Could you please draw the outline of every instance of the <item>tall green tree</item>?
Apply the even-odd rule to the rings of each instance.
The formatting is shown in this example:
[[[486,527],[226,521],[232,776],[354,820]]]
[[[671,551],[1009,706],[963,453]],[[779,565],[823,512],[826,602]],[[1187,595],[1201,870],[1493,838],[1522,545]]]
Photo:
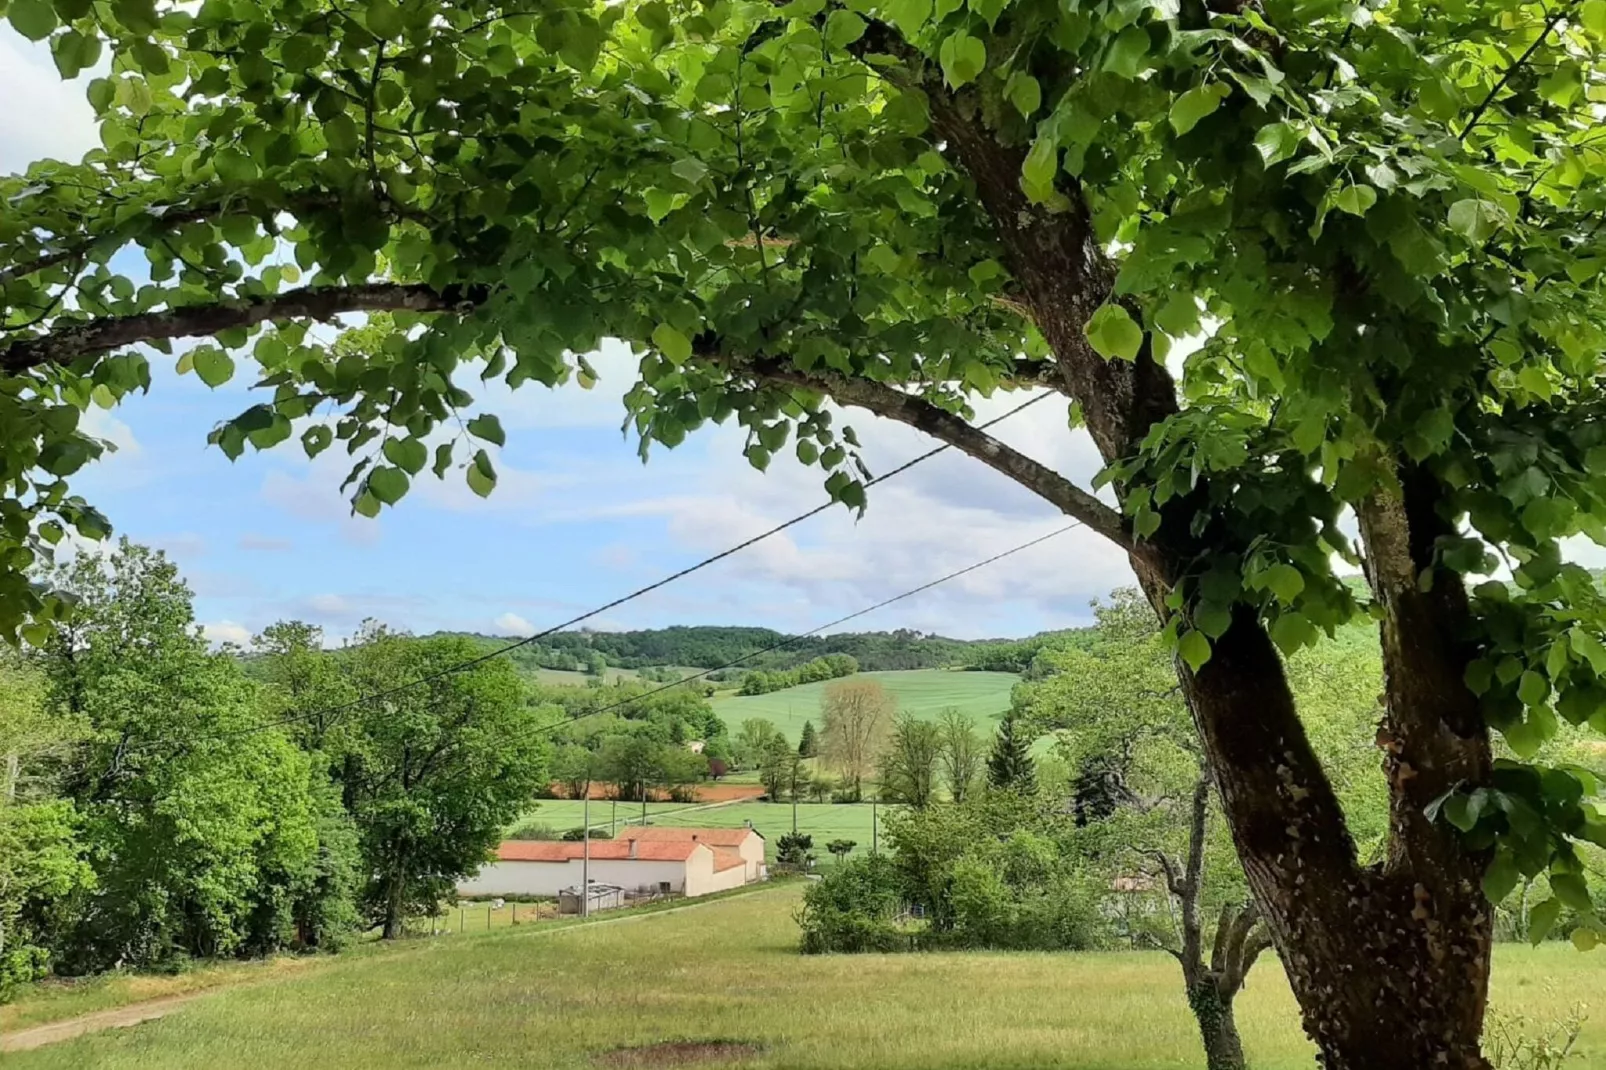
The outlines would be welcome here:
[[[878,774],[882,797],[888,801],[900,802],[921,810],[934,801],[939,784],[942,755],[942,729],[938,724],[903,713],[895,719],[886,749],[881,757]]]
[[[773,733],[758,752],[757,767],[760,779],[771,801],[779,801],[792,779],[793,768],[799,757],[783,734],[777,731]]]
[[[766,752],[779,732],[772,721],[762,718],[749,718],[743,722],[733,741],[734,753],[737,760],[744,768],[755,768],[762,762]]]
[[[987,781],[993,788],[1014,791],[1028,796],[1036,791],[1035,763],[1030,753],[1032,739],[1024,730],[1018,718],[1011,714],[1002,719],[987,761]]]
[[[427,467],[490,494],[501,427],[462,384],[592,381],[586,354],[606,335],[628,340],[643,357],[626,403],[644,451],[735,416],[758,468],[789,451],[850,508],[866,504],[849,429],[830,422],[823,398],[909,424],[977,458],[1122,549],[1168,632],[1225,816],[1315,1042],[1329,1067],[1478,1066],[1492,927],[1486,895],[1534,875],[1593,916],[1575,843],[1602,834],[1573,774],[1530,762],[1559,719],[1589,721],[1606,693],[1606,604],[1588,573],[1562,560],[1560,539],[1601,533],[1606,487],[1597,375],[1605,307],[1597,248],[1606,154],[1594,136],[1606,24],[1597,2],[1225,0],[884,4],[506,6],[489,0],[371,4],[358,12],[274,0],[176,11],[15,3],[8,15],[68,75],[107,68],[88,88],[102,138],[82,163],[41,162],[0,182],[0,358],[5,524],[0,537],[0,630],[41,635],[66,604],[29,583],[29,570],[69,528],[98,537],[108,523],[65,484],[102,451],[79,413],[150,386],[149,347],[201,336],[176,362],[211,386],[245,374],[264,390],[211,437],[230,456],[296,439],[312,455],[340,441],[353,456],[352,505],[365,516],[395,504]],[[1303,726],[1281,658],[1364,614],[1377,622],[1384,674],[1388,840],[1377,864],[1365,862]],[[1098,449],[1118,510],[972,423],[972,398],[1027,385],[1059,395]],[[344,313],[387,313],[378,340],[339,353],[306,328]],[[1335,556],[1367,564],[1360,598],[1334,574]],[[1491,731],[1512,745],[1517,765],[1493,765]],[[1504,556],[1515,586],[1478,582]],[[1203,342],[1187,359],[1168,360],[1174,341]],[[1359,553],[1338,525],[1357,518]]]
[[[475,874],[503,832],[546,779],[547,765],[540,715],[525,703],[518,672],[503,659],[484,661],[466,670],[445,671],[476,656],[473,642],[460,638],[414,639],[371,626],[349,653],[355,682],[364,694],[391,692],[385,699],[360,702],[349,711],[355,728],[338,773],[359,835],[368,882],[364,897],[368,913],[387,939],[399,936],[408,914],[434,912],[458,879]]]
[[[35,660],[48,682],[48,701],[59,714],[84,726],[60,789],[75,805],[95,879],[89,900],[74,914],[74,932],[62,941],[59,967],[71,972],[101,969],[119,962],[150,966],[180,955],[205,956],[260,952],[296,943],[297,921],[319,895],[320,860],[335,831],[324,824],[320,788],[326,773],[266,721],[260,695],[229,655],[212,653],[195,631],[189,592],[163,554],[124,541],[107,558],[81,554],[52,580],[75,597],[73,613],[53,626]]]
[[[939,759],[943,783],[951,800],[960,804],[969,796],[981,776],[985,760],[983,740],[977,732],[973,721],[955,706],[943,709],[938,719],[940,752]]]
[[[798,749],[799,756],[806,758],[812,758],[818,756],[819,748],[817,733],[811,720],[806,720],[800,734]]]

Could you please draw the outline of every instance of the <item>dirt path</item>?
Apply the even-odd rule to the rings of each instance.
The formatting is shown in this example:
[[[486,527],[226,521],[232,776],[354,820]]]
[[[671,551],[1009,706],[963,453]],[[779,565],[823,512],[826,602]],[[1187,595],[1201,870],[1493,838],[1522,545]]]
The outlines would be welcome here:
[[[107,1029],[125,1027],[160,1018],[176,1009],[217,989],[213,988],[171,996],[92,1013],[60,1021],[32,1027],[10,1034],[0,1035],[0,1052],[7,1053],[25,1051]]]
[[[0,1035],[0,1054],[26,1051],[108,1029],[128,1027],[161,1018],[189,1003],[222,990],[246,985],[267,983],[268,979],[258,978],[224,983],[196,991],[140,1002],[30,1027],[14,1032]],[[733,896],[722,896],[714,900],[643,913],[628,913],[583,923],[513,934],[521,938],[552,937],[605,925],[648,921],[655,918],[716,905]],[[340,960],[330,960],[330,965],[337,965]]]

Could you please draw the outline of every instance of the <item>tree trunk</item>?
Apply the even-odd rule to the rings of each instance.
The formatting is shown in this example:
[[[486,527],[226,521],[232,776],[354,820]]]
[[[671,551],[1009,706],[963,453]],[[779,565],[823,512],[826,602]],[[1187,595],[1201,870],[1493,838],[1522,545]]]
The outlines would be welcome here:
[[[1213,979],[1206,979],[1190,987],[1188,994],[1189,1004],[1199,1025],[1206,1056],[1207,1070],[1244,1070],[1246,1063],[1241,1042],[1235,1022],[1232,996],[1223,996]]]
[[[1422,813],[1427,803],[1456,783],[1487,784],[1490,748],[1477,701],[1463,684],[1469,616],[1460,576],[1434,563],[1434,541],[1451,530],[1438,511],[1441,490],[1427,473],[1407,468],[1394,481],[1385,475],[1373,500],[1358,508],[1371,586],[1384,615],[1380,638],[1385,672],[1385,716],[1378,736],[1391,795],[1390,849],[1379,867],[1361,867],[1338,800],[1304,731],[1277,651],[1254,607],[1240,603],[1199,672],[1178,668],[1212,779],[1259,912],[1268,927],[1326,1070],[1485,1070],[1479,1044],[1487,987],[1492,915],[1478,881],[1487,859]],[[1096,309],[1114,299],[1112,266],[1093,232],[1090,214],[1073,179],[1058,178],[1071,205],[1055,213],[1027,201],[1019,185],[1025,148],[1003,142],[989,126],[975,90],[952,91],[926,58],[894,41],[888,48],[928,98],[935,142],[973,180],[1028,313],[1053,352],[1065,392],[1079,404],[1088,431],[1106,463],[1128,459],[1154,426],[1179,412],[1176,385],[1146,341],[1133,361],[1105,360],[1091,348],[1083,329]],[[1207,487],[1165,505],[1159,530],[1146,540],[1120,540],[1152,605],[1167,617],[1166,601],[1207,556],[1242,552],[1211,518]],[[1072,515],[1091,516],[1087,503],[1043,489],[1052,477],[1031,477],[1029,460],[992,440],[979,445],[950,428],[946,438]],[[945,437],[940,422],[889,403],[878,407],[849,393],[845,399]]]

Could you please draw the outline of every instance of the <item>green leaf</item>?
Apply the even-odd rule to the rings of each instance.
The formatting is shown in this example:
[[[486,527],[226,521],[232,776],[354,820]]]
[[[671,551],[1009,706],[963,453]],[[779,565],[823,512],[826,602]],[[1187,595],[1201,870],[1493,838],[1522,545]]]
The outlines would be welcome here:
[[[1572,650],[1587,660],[1597,676],[1606,678],[1606,647],[1593,634],[1576,625],[1566,633]]]
[[[488,497],[496,485],[497,479],[495,471],[487,452],[482,449],[477,451],[472,462],[467,469],[467,484],[480,498]]]
[[[409,486],[409,480],[406,474],[397,467],[382,466],[371,470],[367,480],[367,491],[383,504],[393,505],[404,496]]]
[[[333,431],[325,425],[316,425],[306,429],[301,436],[304,450],[309,459],[314,458],[330,446],[333,440]]]
[[[415,438],[391,438],[386,440],[383,449],[384,456],[410,476],[418,474],[428,462],[428,449],[424,443]]]
[[[1190,629],[1181,635],[1178,640],[1178,653],[1194,672],[1198,671],[1211,657],[1211,644],[1202,631]]]
[[[841,49],[858,40],[864,34],[867,24],[863,18],[851,11],[844,9],[836,9],[827,19],[824,36],[827,43],[833,48]]]
[[[1136,26],[1130,26],[1119,34],[1111,44],[1104,60],[1103,69],[1122,78],[1135,79],[1150,48],[1150,38],[1146,30]]]
[[[1364,216],[1368,210],[1377,203],[1377,193],[1371,186],[1364,184],[1355,184],[1347,186],[1333,196],[1332,203],[1335,208],[1355,216]]]
[[[101,43],[98,37],[84,35],[72,29],[52,40],[51,49],[59,73],[66,79],[76,78],[82,70],[92,67],[98,62],[101,51]]]
[[[1120,304],[1106,304],[1098,309],[1085,325],[1085,333],[1090,343],[1099,354],[1109,359],[1135,360],[1140,350],[1143,340],[1143,331]]]
[[[1504,213],[1492,202],[1473,197],[1455,202],[1449,210],[1448,221],[1450,228],[1475,244],[1483,244],[1505,221]]]
[[[370,0],[367,9],[366,19],[368,28],[377,38],[392,39],[400,36],[405,28],[400,11],[394,0]]]
[[[1580,8],[1579,17],[1580,21],[1589,33],[1599,40],[1606,40],[1606,0],[1587,0]]]
[[[882,7],[883,15],[908,38],[924,26],[931,17],[933,10],[933,0],[889,0]]]
[[[1461,792],[1456,792],[1444,800],[1441,810],[1442,815],[1454,827],[1463,832],[1470,832],[1477,824],[1480,807],[1473,797]]]
[[[11,0],[7,13],[9,20],[16,31],[26,39],[37,41],[45,39],[57,27],[57,17],[54,9],[48,0]]]
[[[1502,848],[1496,854],[1482,878],[1482,887],[1486,897],[1492,904],[1500,904],[1513,891],[1520,879],[1520,872],[1510,851]]]
[[[958,88],[974,80],[986,66],[986,48],[981,40],[960,30],[946,38],[939,49],[939,59],[946,80],[951,87]]]
[[[675,175],[690,183],[695,184],[701,181],[707,174],[709,169],[702,161],[694,157],[684,157],[675,161],[670,168]]]
[[[652,341],[665,358],[677,366],[685,362],[692,355],[692,346],[686,336],[669,324],[659,324],[652,332]]]
[[[1582,877],[1572,873],[1560,874],[1553,873],[1549,877],[1549,884],[1554,895],[1563,905],[1581,912],[1589,912],[1593,910],[1593,904],[1586,883]]]
[[[1529,916],[1529,938],[1532,945],[1537,946],[1546,939],[1559,916],[1562,904],[1558,899],[1550,898],[1532,907]]]
[[[1040,108],[1042,99],[1041,87],[1037,79],[1023,71],[1015,71],[1010,76],[1004,88],[1005,95],[1024,117],[1029,118]]]
[[[1266,571],[1262,577],[1264,583],[1283,604],[1291,604],[1305,588],[1305,582],[1302,572],[1295,566],[1285,563],[1279,563]]]
[[[1301,134],[1293,127],[1284,121],[1270,124],[1261,128],[1254,138],[1254,144],[1262,159],[1263,165],[1268,168],[1294,155],[1302,139]]]
[[[1569,938],[1578,951],[1585,952],[1592,950],[1600,943],[1601,936],[1595,929],[1581,924],[1572,931]]]
[[[1022,188],[1033,201],[1040,203],[1048,201],[1055,194],[1055,180],[1059,165],[1059,151],[1057,143],[1050,134],[1046,133],[1037,138],[1023,163],[1022,176]]]
[[[209,387],[216,388],[229,380],[234,373],[235,363],[232,357],[221,349],[214,346],[201,346],[192,351],[192,361],[194,369],[199,378]]]
[[[1315,642],[1318,634],[1314,626],[1302,613],[1285,611],[1280,613],[1270,628],[1270,635],[1277,647],[1286,655],[1292,655],[1304,646]]]
[[[1543,703],[1549,696],[1549,683],[1541,673],[1526,669],[1521,675],[1518,686],[1518,696],[1526,706],[1537,706]]]
[[[381,504],[377,497],[366,491],[357,496],[353,503],[353,508],[356,513],[370,519],[376,517],[380,512]]]
[[[506,437],[498,417],[493,414],[481,414],[468,421],[466,427],[470,434],[499,446],[504,446],[506,442]]]
[[[1216,82],[1203,86],[1196,87],[1180,95],[1170,109],[1170,123],[1178,135],[1186,135],[1203,119],[1216,111],[1231,92],[1230,88],[1225,82]]]

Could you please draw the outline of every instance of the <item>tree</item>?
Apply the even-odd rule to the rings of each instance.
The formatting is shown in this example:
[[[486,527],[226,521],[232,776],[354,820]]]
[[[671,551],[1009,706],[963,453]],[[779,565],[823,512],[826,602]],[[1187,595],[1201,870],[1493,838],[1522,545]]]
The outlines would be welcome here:
[[[771,801],[779,801],[790,780],[794,765],[798,760],[795,752],[782,733],[775,732],[759,752],[758,767],[760,779]]]
[[[802,758],[812,758],[819,755],[819,745],[816,732],[811,720],[805,722],[801,732],[798,753]]]
[[[1122,590],[1106,603],[1094,602],[1098,638],[1041,650],[1043,679],[1018,685],[1006,723],[1027,722],[1058,733],[1057,750],[1079,773],[1073,810],[1076,827],[1088,830],[1090,843],[1106,845],[1100,859],[1111,879],[1129,878],[1139,856],[1170,902],[1173,930],[1162,938],[1150,933],[1132,934],[1158,944],[1177,959],[1211,1070],[1243,1070],[1245,1060],[1234,1014],[1234,1001],[1257,957],[1272,941],[1253,904],[1246,907],[1242,870],[1229,858],[1220,827],[1209,822],[1211,787],[1196,733],[1177,684],[1171,656],[1148,609],[1135,590]],[[1219,907],[1212,939],[1205,912]]]
[[[750,718],[743,722],[732,744],[735,758],[741,767],[749,769],[758,767],[779,731],[770,720],[759,718]]]
[[[863,779],[871,774],[883,749],[896,709],[896,700],[879,682],[870,680],[847,680],[826,686],[821,701],[821,754],[828,765],[836,771],[854,798],[862,797]]]
[[[912,806],[918,809],[926,807],[934,800],[938,782],[942,751],[942,731],[936,723],[922,720],[906,713],[896,717],[887,748],[881,758],[879,777],[883,798]]]
[[[586,662],[586,673],[593,677],[600,678],[605,675],[608,663],[604,655],[599,652],[593,651],[588,656]]]
[[[383,701],[361,703],[351,711],[358,733],[340,773],[360,837],[365,871],[372,875],[364,894],[368,912],[387,940],[398,936],[409,913],[434,913],[457,880],[477,872],[503,832],[545,780],[548,766],[536,711],[525,704],[518,671],[506,660],[490,660],[450,674],[439,671],[475,657],[471,641],[453,636],[414,640],[370,625],[350,654],[362,693],[389,692]],[[398,684],[421,680],[428,682],[400,691]]]
[[[840,864],[854,849],[857,845],[856,841],[840,838],[830,841],[827,845],[828,852],[834,856]]]
[[[777,839],[777,861],[782,864],[807,867],[813,860],[812,849],[812,836],[804,833],[785,833]]]
[[[94,875],[55,943],[55,966],[68,973],[91,972],[117,963],[154,966],[178,958],[260,953],[296,943],[298,920],[324,917],[331,877],[339,885],[351,878],[347,828],[326,788],[326,769],[266,722],[282,705],[266,705],[230,655],[213,653],[195,632],[190,592],[162,554],[123,540],[109,556],[80,555],[49,577],[54,587],[73,594],[74,610],[52,625],[32,660],[47,682],[46,701],[55,716],[79,726],[56,788],[71,807],[48,825],[77,824],[82,852]]]
[[[987,464],[1124,551],[1181,660],[1181,679],[1220,801],[1311,1034],[1328,1067],[1478,1066],[1492,927],[1484,890],[1554,871],[1561,895],[1583,905],[1576,842],[1598,829],[1567,770],[1492,764],[1490,731],[1531,757],[1561,718],[1586,722],[1606,691],[1605,606],[1590,576],[1562,559],[1560,539],[1599,532],[1606,493],[1594,378],[1604,297],[1593,248],[1604,171],[1589,93],[1603,63],[1598,9],[1497,0],[1376,6],[1211,0],[1156,4],[857,9],[759,5],[709,14],[637,0],[600,12],[425,1],[332,20],[321,10],[269,5],[247,21],[218,6],[157,20],[139,3],[21,19],[68,75],[109,62],[89,91],[103,129],[90,158],[1,179],[0,269],[7,523],[0,542],[0,630],[45,629],[64,605],[27,572],[69,528],[98,538],[108,523],[64,483],[103,451],[78,414],[151,385],[147,345],[204,337],[178,364],[212,386],[244,373],[272,392],[212,432],[227,455],[297,439],[313,455],[340,441],[354,458],[352,505],[363,516],[394,506],[427,465],[491,493],[502,425],[488,412],[453,417],[474,400],[461,383],[593,380],[583,354],[611,335],[644,355],[627,403],[644,452],[734,415],[747,430],[746,457],[761,469],[788,445],[849,508],[866,505],[848,428],[830,424],[823,398],[909,424]],[[1280,657],[1373,612],[1385,668],[1386,848],[1365,864],[1303,727]],[[1104,461],[1114,508],[970,421],[969,398],[1026,385],[1062,397]],[[327,346],[306,324],[366,312],[358,343]],[[1334,574],[1334,557],[1366,564],[1361,597]],[[1203,343],[1174,374],[1166,356],[1178,338]],[[1467,583],[1506,559],[1514,584]],[[1355,515],[1361,553],[1337,525]]]
[[[1034,763],[1030,754],[1031,740],[1020,730],[1019,719],[1011,713],[1001,720],[999,730],[987,761],[988,782],[993,788],[1013,791],[1029,795],[1036,789]]]
[[[940,763],[942,779],[952,801],[959,804],[967,798],[982,772],[984,761],[982,742],[971,719],[953,706],[943,710],[938,719],[940,739]]]
[[[555,748],[551,760],[551,776],[562,786],[565,797],[569,799],[584,799],[589,792],[592,781],[598,777],[602,764],[599,756],[585,746],[575,743],[566,743]]]

